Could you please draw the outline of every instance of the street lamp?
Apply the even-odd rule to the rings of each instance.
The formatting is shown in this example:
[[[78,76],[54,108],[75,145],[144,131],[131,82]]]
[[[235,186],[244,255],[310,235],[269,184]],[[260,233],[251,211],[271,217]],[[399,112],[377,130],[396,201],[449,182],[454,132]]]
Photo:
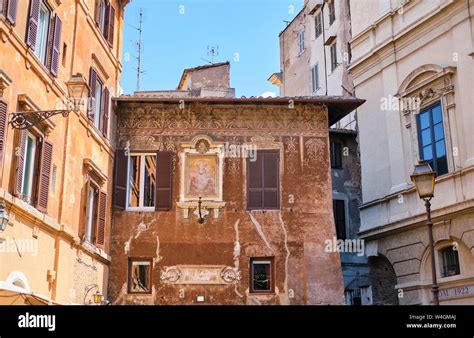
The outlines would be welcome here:
[[[21,129],[19,130],[27,129],[40,123],[52,117],[52,116],[61,115],[64,117],[68,116],[70,112],[79,112],[81,108],[83,99],[88,96],[89,87],[82,74],[77,74],[72,76],[70,80],[66,84],[68,91],[68,103],[66,109],[41,111],[26,111],[13,113],[9,123],[15,129]]]
[[[96,292],[93,295],[92,299],[94,304],[101,304],[103,299],[103,297],[98,288],[100,287],[96,284],[91,284],[85,287],[85,289],[84,302],[82,303],[86,304],[86,300],[89,293],[91,291],[96,288],[97,288]]]
[[[2,203],[0,203],[0,231],[5,231],[7,225],[9,221],[8,215],[5,211],[5,205]]]
[[[434,305],[439,305],[439,291],[437,281],[434,244],[433,233],[433,223],[431,217],[431,205],[430,201],[434,195],[434,191],[436,174],[431,167],[426,161],[420,161],[415,166],[414,172],[411,176],[411,179],[415,186],[420,198],[424,200],[427,214],[427,222],[429,233],[429,237],[431,256],[432,280],[432,289],[434,301]]]

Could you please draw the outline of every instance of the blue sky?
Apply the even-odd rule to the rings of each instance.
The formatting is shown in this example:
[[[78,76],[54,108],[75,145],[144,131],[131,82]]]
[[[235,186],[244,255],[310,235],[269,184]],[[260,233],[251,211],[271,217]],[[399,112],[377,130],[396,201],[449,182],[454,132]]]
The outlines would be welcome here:
[[[266,80],[274,72],[279,71],[279,42],[278,35],[285,26],[284,20],[292,20],[302,7],[304,0],[134,0],[126,7],[123,43],[123,65],[122,86],[125,94],[134,93],[136,86],[136,49],[135,42],[139,34],[132,26],[138,26],[139,8],[143,9],[144,17],[142,41],[144,45],[142,56],[142,69],[147,72],[142,75],[141,90],[156,90],[175,89],[184,69],[206,64],[208,46],[219,46],[219,55],[214,58],[214,62],[231,61],[231,86],[236,88],[236,96],[257,96],[269,91],[274,92],[278,95],[278,89]]]

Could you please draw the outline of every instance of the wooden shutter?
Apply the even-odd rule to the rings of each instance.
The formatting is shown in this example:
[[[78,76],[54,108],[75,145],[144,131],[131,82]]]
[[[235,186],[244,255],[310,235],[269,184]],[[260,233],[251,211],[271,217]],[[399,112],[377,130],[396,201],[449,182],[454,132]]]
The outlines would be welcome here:
[[[247,166],[247,208],[250,210],[259,209],[263,209],[263,159],[262,152],[258,150],[256,160],[252,162],[249,158],[247,161],[248,165]]]
[[[101,0],[96,0],[95,17],[95,21],[98,27],[99,26],[100,28],[101,20],[101,15],[100,15],[103,9],[103,1]]]
[[[333,200],[333,207],[334,217],[336,229],[336,234],[338,239],[346,239],[346,231],[345,210],[345,204],[344,200]]]
[[[6,17],[9,22],[13,25],[17,24],[16,23],[17,14],[18,8],[18,0],[11,0],[4,2],[4,9],[6,5]]]
[[[15,196],[22,198],[22,183],[24,167],[24,163],[26,147],[26,142],[27,134],[26,130],[19,130],[18,146],[15,151],[17,159],[16,162],[16,173],[14,191]]]
[[[279,198],[279,150],[272,150],[263,152],[263,209],[279,209],[280,205]]]
[[[31,0],[30,3],[30,9],[29,13],[26,40],[27,45],[31,47],[34,50],[36,46],[36,41],[38,26],[39,15],[40,9],[40,0]]]
[[[116,149],[115,153],[114,180],[114,209],[124,210],[126,207],[126,198],[127,190],[126,192],[127,182],[128,156],[126,156],[125,151],[121,149]]]
[[[3,156],[5,140],[5,135],[7,123],[7,107],[8,109],[7,103],[1,100],[0,101],[0,163],[4,162],[3,161]]]
[[[96,240],[96,244],[99,245],[103,246],[105,242],[105,232],[106,218],[107,194],[103,192],[100,192],[99,195],[98,221],[97,228]]]
[[[173,181],[172,177],[173,163],[173,152],[165,151],[157,153],[156,178],[155,210],[160,211],[164,210],[167,211],[171,210],[172,206],[172,185]]]
[[[58,76],[59,64],[60,51],[61,45],[61,37],[62,23],[57,14],[53,21],[53,33],[51,50],[50,55],[50,70],[52,74],[56,77]]]
[[[107,30],[108,28],[107,39],[110,46],[111,47],[113,47],[114,38],[114,34],[115,16],[115,11],[114,7],[110,4],[110,7],[108,19],[108,25]]]
[[[95,111],[95,100],[97,81],[97,74],[95,70],[91,67],[90,69],[89,80],[90,95],[88,107],[88,116],[89,120],[94,121]]]
[[[44,213],[47,213],[49,190],[51,173],[52,165],[52,157],[53,147],[52,143],[44,140],[42,145],[41,154],[40,168],[39,175],[38,192],[37,205],[37,209]]]
[[[102,34],[107,41],[108,35],[110,14],[110,10],[111,6],[109,2],[108,1],[105,5],[104,22]]]
[[[102,96],[101,111],[102,109],[101,116],[101,128],[102,134],[106,137],[107,137],[108,129],[109,118],[110,102],[110,93],[107,87],[103,91]]]

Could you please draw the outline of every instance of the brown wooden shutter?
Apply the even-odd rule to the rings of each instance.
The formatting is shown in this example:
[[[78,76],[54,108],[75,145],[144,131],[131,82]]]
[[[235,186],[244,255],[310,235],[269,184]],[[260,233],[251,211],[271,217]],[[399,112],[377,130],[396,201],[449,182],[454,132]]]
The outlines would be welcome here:
[[[263,156],[261,151],[258,151],[256,160],[252,162],[250,159],[247,159],[247,198],[247,208],[250,210],[259,209],[263,209]]]
[[[172,209],[172,191],[173,177],[172,173],[173,167],[173,152],[166,151],[160,152],[157,152],[156,171],[156,183],[155,206],[155,210],[160,211],[168,211]]]
[[[4,8],[6,3],[6,17],[9,22],[13,25],[17,24],[16,23],[17,14],[18,8],[18,0],[11,0],[4,2]]]
[[[26,41],[27,45],[31,47],[34,50],[36,46],[36,40],[37,36],[38,24],[40,8],[40,0],[31,0],[30,3],[30,8],[28,20],[27,32],[26,37]]]
[[[114,205],[113,203],[115,209],[124,210],[126,207],[126,198],[127,190],[126,192],[127,181],[128,157],[123,149],[116,149],[115,153],[114,180]]]
[[[8,109],[7,103],[3,101],[0,98],[0,163],[4,162],[3,161],[4,146],[5,142],[5,138],[7,122],[7,107]]]
[[[24,167],[24,163],[26,147],[26,142],[27,134],[26,130],[19,130],[18,146],[15,151],[17,159],[16,162],[16,173],[14,191],[15,196],[21,198],[22,196],[22,183]]]
[[[98,220],[97,229],[96,240],[96,244],[99,245],[103,246],[105,242],[105,234],[106,218],[107,194],[103,192],[99,192],[99,201]]]
[[[53,145],[49,141],[43,140],[41,152],[41,158],[39,176],[37,205],[37,209],[44,213],[47,213],[50,181],[52,166],[52,159]]]
[[[108,18],[108,30],[107,39],[110,46],[111,47],[113,47],[114,38],[114,34],[115,16],[115,10],[113,6],[111,4],[110,6],[110,10]]]
[[[98,27],[99,26],[100,28],[101,21],[101,17],[100,13],[102,12],[103,5],[103,1],[99,0],[99,1],[96,0],[95,17],[95,21]]]
[[[89,80],[90,95],[88,107],[88,116],[89,120],[94,121],[95,111],[95,100],[97,81],[97,74],[95,70],[91,67],[90,69]]]
[[[106,137],[107,137],[108,129],[109,118],[110,100],[110,93],[107,87],[103,91],[102,96],[101,111],[102,109],[101,116],[101,128],[102,134]]]
[[[59,65],[59,61],[61,44],[61,37],[62,23],[57,14],[53,21],[53,33],[51,51],[50,56],[51,54],[50,63],[50,70],[52,74],[56,77],[58,76]]]
[[[109,2],[108,1],[105,5],[104,22],[102,34],[107,41],[108,35],[110,14],[110,10],[111,6]]]
[[[279,150],[269,150],[263,152],[263,209],[279,209],[280,205],[279,198]]]

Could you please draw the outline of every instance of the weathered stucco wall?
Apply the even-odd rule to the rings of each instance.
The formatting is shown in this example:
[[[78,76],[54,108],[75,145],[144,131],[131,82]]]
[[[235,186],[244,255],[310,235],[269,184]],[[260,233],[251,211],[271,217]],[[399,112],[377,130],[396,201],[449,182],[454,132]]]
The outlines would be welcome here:
[[[276,106],[262,105],[220,105],[189,103],[181,110],[176,104],[138,103],[118,102],[118,147],[122,147],[129,141],[130,151],[138,150],[145,151],[170,150],[175,152],[172,210],[163,212],[149,212],[113,211],[112,243],[111,252],[112,259],[109,283],[109,296],[114,304],[197,304],[197,296],[204,296],[204,304],[343,304],[343,286],[338,252],[324,252],[324,241],[335,236],[331,197],[331,186],[328,149],[327,111],[318,105],[297,105],[292,109],[285,105]],[[223,200],[227,203],[217,218],[207,217],[205,224],[198,224],[196,217],[183,218],[182,210],[174,203],[179,199],[180,169],[181,163],[177,154],[181,142],[188,142],[197,135],[206,135],[213,140],[235,144],[253,143],[260,149],[280,149],[280,174],[281,208],[277,211],[246,211],[246,160],[239,158],[224,158]],[[241,271],[242,277],[239,283],[223,285],[176,285],[164,283],[159,277],[164,267],[177,265],[226,265]],[[275,293],[264,295],[249,294],[249,258],[273,256],[275,260]],[[127,294],[128,257],[153,258],[152,295]]]

